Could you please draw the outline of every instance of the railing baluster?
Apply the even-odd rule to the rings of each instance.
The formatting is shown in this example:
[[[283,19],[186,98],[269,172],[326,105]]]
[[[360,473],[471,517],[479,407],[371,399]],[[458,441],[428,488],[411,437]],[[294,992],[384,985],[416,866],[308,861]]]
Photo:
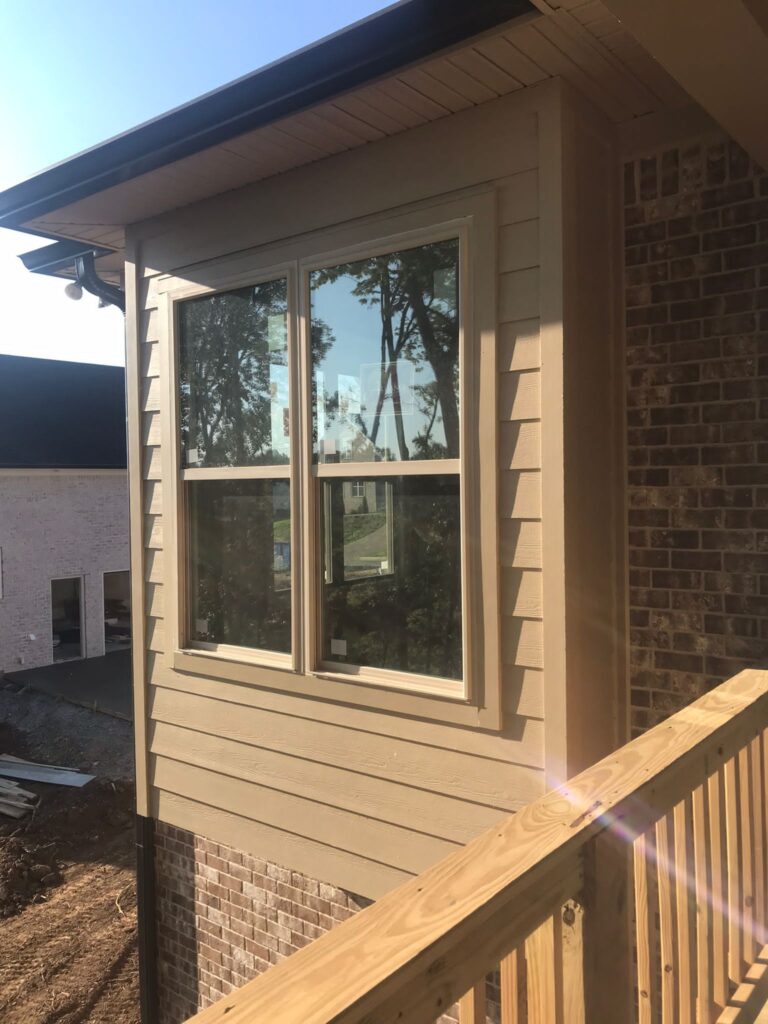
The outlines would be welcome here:
[[[766,934],[765,900],[766,894],[765,801],[763,785],[762,750],[762,736],[757,736],[749,745],[749,755],[753,824],[754,880],[754,900],[753,909],[755,941],[759,952],[767,941]]]
[[[525,941],[525,949],[527,972],[527,1008],[528,1024],[562,1024],[562,1017],[559,1011],[561,1002],[558,998],[558,975],[561,969],[562,955],[559,928],[555,927],[555,917],[550,917]]]
[[[675,898],[677,940],[676,944],[679,1005],[678,1024],[693,1024],[695,1017],[695,980],[694,973],[696,964],[693,938],[694,934],[691,922],[691,912],[693,881],[689,852],[689,842],[692,831],[692,810],[690,797],[674,806],[673,814],[674,826]]]
[[[637,956],[638,1006],[638,1024],[656,1024],[658,1012],[658,999],[655,973],[657,961],[656,953],[654,900],[652,896],[653,881],[648,862],[655,856],[655,845],[652,833],[646,833],[636,837],[633,853]]]
[[[500,991],[501,1013],[501,1024],[521,1024],[520,1011],[520,993],[519,974],[520,968],[518,951],[516,948],[500,962]]]
[[[749,747],[744,747],[738,752],[737,775],[739,791],[740,842],[742,866],[742,884],[743,888],[742,907],[743,956],[749,966],[755,958],[756,948],[754,938],[754,907],[755,903],[753,858],[754,848],[753,812],[751,796],[751,774],[749,762]]]
[[[710,883],[711,861],[708,805],[704,786],[700,786],[693,792],[693,829],[696,917],[697,989],[697,1024],[710,1024],[714,1019],[713,972],[712,907],[710,901],[711,888]]]
[[[555,920],[555,927],[560,927],[562,952],[562,986],[563,1020],[568,1024],[586,1024],[584,970],[585,965],[583,928],[584,920],[584,906],[575,900],[569,900],[563,908],[559,921]]]
[[[725,909],[727,882],[725,875],[726,859],[724,845],[725,824],[724,819],[724,773],[719,769],[708,778],[709,833],[708,837],[711,860],[711,875],[710,884],[712,915],[712,936],[713,958],[712,976],[715,1007],[718,1012],[724,1009],[728,996],[728,962],[727,917]]]
[[[459,999],[459,1024],[486,1024],[486,981],[484,977]]]
[[[731,757],[724,765],[725,819],[727,870],[728,951],[728,970],[730,982],[735,985],[740,984],[743,968],[742,895],[742,866],[739,851],[739,814],[736,759]]]
[[[676,1024],[676,995],[680,981],[676,976],[676,960],[674,947],[675,935],[674,929],[671,872],[672,857],[670,843],[670,816],[666,815],[656,823],[655,831],[658,887],[659,945],[661,976],[661,1014],[662,1024]]]

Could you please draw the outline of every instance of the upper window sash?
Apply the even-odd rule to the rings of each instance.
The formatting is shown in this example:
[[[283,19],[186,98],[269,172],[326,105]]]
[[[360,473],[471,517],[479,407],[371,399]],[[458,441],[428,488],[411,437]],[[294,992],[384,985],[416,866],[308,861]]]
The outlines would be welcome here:
[[[177,396],[180,466],[187,470],[287,466],[290,461],[290,364],[289,281],[285,272],[238,288],[216,291],[178,301],[176,312],[176,354],[178,383]]]

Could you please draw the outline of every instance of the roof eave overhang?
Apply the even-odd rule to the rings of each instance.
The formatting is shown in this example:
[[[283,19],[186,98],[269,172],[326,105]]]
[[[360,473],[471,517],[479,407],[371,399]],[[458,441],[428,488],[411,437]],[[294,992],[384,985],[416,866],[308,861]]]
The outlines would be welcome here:
[[[537,13],[531,0],[405,0],[264,68],[65,161],[5,191],[0,194],[0,227],[25,230],[26,223],[67,205],[302,110],[439,52],[512,20]]]

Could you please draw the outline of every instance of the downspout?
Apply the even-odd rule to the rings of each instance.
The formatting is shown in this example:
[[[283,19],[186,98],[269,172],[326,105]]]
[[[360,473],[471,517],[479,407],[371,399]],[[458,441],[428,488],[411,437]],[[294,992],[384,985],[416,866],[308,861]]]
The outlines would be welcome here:
[[[98,297],[103,304],[116,306],[125,314],[125,294],[123,290],[104,281],[99,277],[95,267],[95,258],[93,252],[87,252],[75,257],[74,261],[77,284],[90,293]]]

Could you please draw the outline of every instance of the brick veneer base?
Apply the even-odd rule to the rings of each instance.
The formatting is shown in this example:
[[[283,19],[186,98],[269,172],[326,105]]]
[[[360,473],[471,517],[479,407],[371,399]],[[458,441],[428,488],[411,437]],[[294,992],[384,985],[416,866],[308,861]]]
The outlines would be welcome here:
[[[177,1024],[310,942],[371,901],[269,862],[158,821],[155,836],[160,1024]]]
[[[653,153],[625,165],[625,215],[630,593],[630,643],[633,733],[653,725],[728,676],[768,659],[768,177],[729,139],[711,139]]]

